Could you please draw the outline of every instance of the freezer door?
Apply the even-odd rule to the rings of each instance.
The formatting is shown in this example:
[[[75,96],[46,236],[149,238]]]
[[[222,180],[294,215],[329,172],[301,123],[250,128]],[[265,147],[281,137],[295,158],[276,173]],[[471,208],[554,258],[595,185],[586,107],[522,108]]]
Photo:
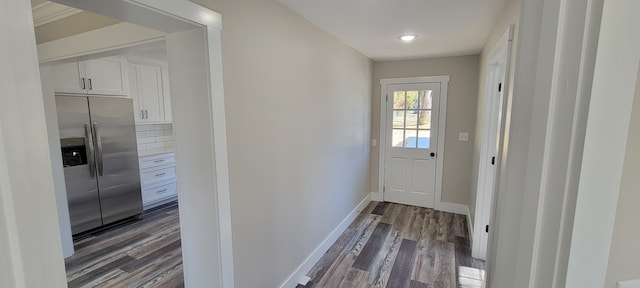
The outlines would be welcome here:
[[[142,201],[134,120],[132,99],[122,98],[97,97],[89,97],[89,106],[95,143],[97,173],[103,224],[107,224],[142,213]]]
[[[88,102],[87,97],[56,96],[56,101],[59,129],[65,166],[64,171],[72,234],[83,232],[102,225],[100,204],[95,167],[95,159],[92,151],[94,147],[92,141]],[[86,153],[86,155],[77,155],[77,153]]]

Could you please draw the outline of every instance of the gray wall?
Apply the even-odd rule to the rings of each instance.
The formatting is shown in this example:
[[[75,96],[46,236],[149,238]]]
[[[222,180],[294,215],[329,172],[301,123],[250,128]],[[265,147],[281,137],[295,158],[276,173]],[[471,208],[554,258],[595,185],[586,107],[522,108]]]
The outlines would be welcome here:
[[[200,0],[195,2],[223,14],[223,66],[228,138],[235,279],[236,287],[277,287],[294,271],[369,192],[369,131],[372,64],[369,59],[308,22],[275,0]]]
[[[640,219],[640,195],[639,191],[640,183],[640,148],[640,69],[636,81],[636,88],[630,123],[623,169],[615,221],[607,271],[605,286],[607,288],[615,288],[618,280],[629,280],[640,279],[640,247],[637,240],[640,239],[640,227],[637,220]]]
[[[464,56],[400,61],[382,61],[374,63],[373,74],[373,85],[371,131],[373,139],[379,139],[380,123],[380,79],[391,78],[447,75],[451,76],[448,89],[448,96],[445,133],[445,145],[444,166],[442,188],[442,201],[452,203],[467,205],[468,201],[471,173],[473,145],[475,130],[475,119],[478,85],[479,55]],[[378,191],[378,168],[379,146],[371,148],[371,191]],[[470,132],[469,142],[458,142],[458,132]]]

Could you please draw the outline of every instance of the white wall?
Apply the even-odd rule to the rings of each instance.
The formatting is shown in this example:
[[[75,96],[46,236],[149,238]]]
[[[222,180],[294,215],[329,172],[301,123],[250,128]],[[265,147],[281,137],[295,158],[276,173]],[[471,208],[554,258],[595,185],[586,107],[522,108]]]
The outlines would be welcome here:
[[[218,146],[211,134],[216,128],[211,111],[214,107],[210,90],[208,75],[207,55],[205,33],[200,28],[195,30],[168,34],[167,43],[168,60],[173,72],[170,78],[172,96],[171,100],[174,118],[174,128],[177,141],[176,146],[177,181],[180,194],[179,199],[180,209],[180,225],[185,287],[230,287],[233,282],[223,278],[221,266],[229,263],[219,261],[222,257],[221,244],[222,233],[229,232],[216,229],[204,229],[204,227],[215,227],[224,221],[219,211],[221,195],[220,184],[228,182],[217,174],[216,170],[227,170],[211,160],[223,159],[225,155],[217,154],[218,149],[227,148]]]
[[[62,159],[57,114],[57,109],[55,101],[53,78],[51,67],[40,66],[40,70],[43,96],[48,138],[54,185],[59,226],[60,228],[63,253],[64,257],[68,257],[72,255],[74,251],[68,204]]]
[[[515,79],[513,85],[513,92],[506,98],[505,131],[501,159],[498,186],[496,194],[496,205],[493,215],[494,227],[490,236],[489,273],[488,286],[497,288],[518,287],[529,287],[530,274],[532,266],[534,239],[536,235],[536,220],[540,190],[546,128],[549,111],[549,100],[553,61],[553,49],[555,42],[555,28],[558,20],[548,11],[558,11],[557,2],[547,1],[532,1],[526,0],[522,2],[515,66]],[[550,28],[545,30],[542,24],[546,22]]]
[[[565,235],[570,234],[573,223],[572,207],[575,203],[575,191],[574,184],[580,176],[580,163],[587,106],[590,93],[584,88],[591,82],[590,73],[593,69],[595,42],[592,36],[597,35],[599,19],[597,1],[550,0],[538,1],[524,0],[522,6],[515,69],[514,91],[512,98],[507,100],[506,126],[496,207],[494,215],[495,221],[491,246],[489,280],[489,287],[565,287],[563,281],[568,254],[564,254],[569,242]],[[590,287],[586,286],[566,286],[571,287]],[[585,260],[594,263],[593,259]]]
[[[618,207],[622,208],[618,215],[627,215],[627,205],[635,206],[631,209],[639,210],[633,198],[628,198],[628,179],[624,173],[634,171],[636,151],[628,151],[628,141],[635,143],[635,132],[628,138],[631,121],[634,96],[637,90],[637,77],[640,60],[640,40],[636,27],[640,26],[640,19],[636,16],[640,8],[640,2],[625,0],[604,0],[600,35],[585,142],[581,173],[566,283],[566,287],[612,287],[613,281],[632,276],[640,278],[638,274],[628,274],[614,267],[626,260],[618,257],[621,249],[629,250],[627,257],[635,256],[636,242],[629,246],[616,247],[615,253],[610,256],[612,244],[629,245],[628,242],[612,242],[614,235],[633,237],[634,230],[625,225],[625,220],[621,219],[614,234],[614,227]],[[612,265],[607,283],[607,263],[611,260]],[[619,200],[630,200],[630,202],[619,205]]]
[[[66,283],[56,208],[56,203],[48,143],[43,101],[32,20],[30,1],[6,0],[1,2],[0,18],[0,86],[4,90],[0,96],[0,206],[0,272],[0,287],[66,287]]]
[[[236,287],[278,287],[368,193],[369,137],[371,82],[371,62],[364,56],[308,22],[275,0],[202,0],[197,2],[222,14],[224,24],[222,32],[224,81],[228,135],[232,220]],[[178,153],[180,146],[180,129],[176,127]]]

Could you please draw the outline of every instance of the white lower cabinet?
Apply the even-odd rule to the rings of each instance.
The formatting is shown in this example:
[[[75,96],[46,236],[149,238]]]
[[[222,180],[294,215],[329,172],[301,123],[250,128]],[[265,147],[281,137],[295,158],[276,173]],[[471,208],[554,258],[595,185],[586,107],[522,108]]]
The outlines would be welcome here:
[[[174,181],[167,183],[162,183],[154,185],[150,185],[142,190],[143,198],[143,205],[145,210],[175,200],[177,197],[177,184],[174,179]]]
[[[143,156],[139,158],[140,174],[143,204],[145,210],[158,206],[177,199],[177,186],[175,168],[176,170],[175,159],[175,153],[166,153],[149,156]]]

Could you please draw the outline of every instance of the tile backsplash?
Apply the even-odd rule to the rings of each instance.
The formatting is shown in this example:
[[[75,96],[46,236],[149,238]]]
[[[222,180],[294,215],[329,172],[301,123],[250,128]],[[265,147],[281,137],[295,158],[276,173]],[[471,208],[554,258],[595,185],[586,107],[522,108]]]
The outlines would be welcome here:
[[[136,134],[139,156],[142,156],[175,151],[173,130],[172,128],[172,124],[142,124],[136,125]]]

